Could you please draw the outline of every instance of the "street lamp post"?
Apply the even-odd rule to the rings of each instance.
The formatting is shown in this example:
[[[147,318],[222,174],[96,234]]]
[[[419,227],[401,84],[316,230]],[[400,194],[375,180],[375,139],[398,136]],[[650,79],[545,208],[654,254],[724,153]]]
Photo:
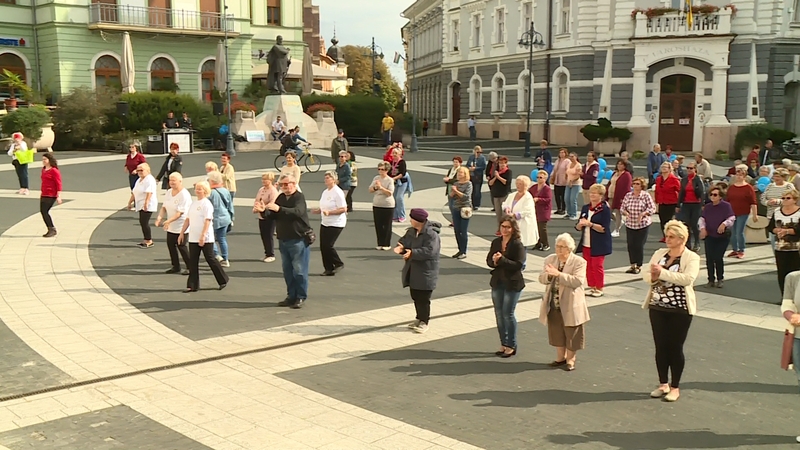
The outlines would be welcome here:
[[[416,45],[415,26],[414,20],[412,17],[411,24],[412,56],[411,58],[412,74],[410,85],[411,97],[412,126],[411,147],[411,152],[418,152],[418,147],[416,131],[416,102],[414,99],[414,86],[416,71],[415,72],[416,62]]]
[[[541,34],[535,30],[534,22],[531,21],[529,29],[521,37],[519,41],[520,46],[528,49],[528,90],[526,102],[526,132],[524,157],[531,158],[531,137],[530,124],[532,109],[531,101],[532,93],[532,77],[533,51],[534,47],[541,49],[545,47],[545,43]]]
[[[384,59],[384,55],[381,47],[375,44],[375,39],[373,36],[371,44],[371,52],[370,56],[372,64],[372,76],[371,78],[372,82],[371,84],[372,94],[375,95],[377,94],[375,86],[376,73],[375,62],[376,58]],[[380,53],[376,53],[376,48],[380,50]]]
[[[226,144],[226,153],[230,156],[235,156],[235,147],[232,132],[231,90],[230,85],[229,58],[229,54],[228,50],[229,46],[228,33],[228,9],[227,0],[223,0],[223,5],[224,15],[223,19],[224,33],[225,69],[226,77],[226,95],[227,101],[228,130]]]

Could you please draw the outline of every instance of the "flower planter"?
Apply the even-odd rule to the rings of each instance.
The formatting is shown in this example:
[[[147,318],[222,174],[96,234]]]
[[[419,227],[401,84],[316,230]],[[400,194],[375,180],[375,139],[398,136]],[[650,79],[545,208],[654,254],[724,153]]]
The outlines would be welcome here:
[[[53,123],[49,123],[42,128],[42,135],[37,141],[32,144],[32,148],[39,150],[43,150],[52,151],[52,146],[54,143],[55,137],[54,133],[52,129]]]

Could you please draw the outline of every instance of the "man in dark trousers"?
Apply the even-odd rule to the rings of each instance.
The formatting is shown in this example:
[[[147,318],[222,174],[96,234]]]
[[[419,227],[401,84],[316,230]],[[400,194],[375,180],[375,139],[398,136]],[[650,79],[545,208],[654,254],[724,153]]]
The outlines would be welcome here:
[[[275,221],[284,278],[287,288],[287,297],[277,305],[286,306],[296,309],[301,308],[307,298],[308,288],[308,278],[310,251],[309,246],[314,242],[313,232],[309,224],[306,201],[302,192],[298,191],[296,179],[291,175],[286,175],[280,181],[280,193],[274,203],[267,204],[267,208],[271,213]]]
[[[179,153],[179,145],[174,142],[170,144],[169,153],[156,177],[156,181],[162,183],[162,189],[169,189],[169,176],[173,173],[181,173],[182,167],[182,159]]]

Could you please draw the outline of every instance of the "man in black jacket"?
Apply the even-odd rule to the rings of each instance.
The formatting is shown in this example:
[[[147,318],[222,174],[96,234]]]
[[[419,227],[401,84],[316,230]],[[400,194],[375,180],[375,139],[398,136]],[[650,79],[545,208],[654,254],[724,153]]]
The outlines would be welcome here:
[[[285,175],[280,182],[280,188],[282,192],[273,203],[268,204],[267,208],[275,220],[283,273],[287,289],[287,297],[277,306],[288,306],[294,309],[300,309],[307,298],[308,286],[308,278],[310,251],[309,247],[314,239],[313,232],[309,224],[306,201],[302,192],[298,191],[295,178],[291,175]]]
[[[169,189],[169,177],[173,172],[181,173],[182,167],[182,159],[179,155],[179,144],[172,142],[170,146],[169,154],[165,160],[156,178],[157,182],[162,182],[162,189]]]

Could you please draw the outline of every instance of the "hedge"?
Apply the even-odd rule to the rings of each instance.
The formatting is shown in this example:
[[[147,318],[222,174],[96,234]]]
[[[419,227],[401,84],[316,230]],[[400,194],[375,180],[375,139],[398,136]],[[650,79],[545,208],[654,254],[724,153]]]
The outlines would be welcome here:
[[[735,138],[733,153],[733,158],[740,158],[745,149],[756,144],[763,145],[767,139],[772,140],[775,147],[779,148],[783,142],[795,138],[796,134],[790,131],[778,128],[766,123],[759,123],[746,126],[739,129]]]
[[[337,127],[343,129],[348,136],[361,137],[380,137],[381,120],[387,110],[382,98],[360,94],[352,94],[347,96],[329,95],[314,95],[302,96],[301,99],[304,110],[315,103],[328,103],[335,108],[334,117]]]

